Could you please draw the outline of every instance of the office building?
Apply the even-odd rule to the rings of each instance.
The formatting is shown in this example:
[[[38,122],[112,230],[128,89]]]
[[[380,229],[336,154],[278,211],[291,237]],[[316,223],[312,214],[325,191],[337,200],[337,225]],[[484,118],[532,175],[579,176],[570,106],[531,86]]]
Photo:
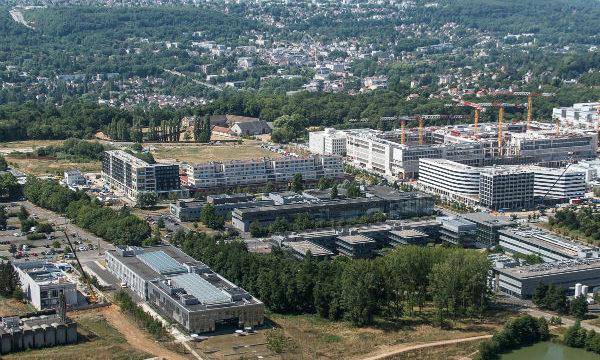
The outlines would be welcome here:
[[[298,203],[242,209],[235,209],[232,214],[232,224],[241,231],[249,231],[250,225],[255,222],[261,226],[267,226],[279,218],[288,221],[293,221],[297,216],[308,214],[313,221],[322,220],[350,219],[377,212],[385,213],[388,219],[398,219],[422,215],[431,215],[433,212],[434,198],[428,195],[416,192],[399,192],[392,188],[375,186],[368,189],[365,197],[350,199],[339,199],[323,201],[312,199],[302,203]]]
[[[109,186],[123,192],[131,199],[135,199],[139,193],[152,193],[158,195],[166,195],[180,192],[179,166],[172,164],[150,164],[138,158],[134,155],[121,150],[112,150],[103,152],[102,165],[102,175]]]
[[[459,217],[440,217],[438,219],[441,224],[439,231],[440,236],[440,240],[456,245],[464,247],[472,247],[476,245],[477,241],[477,225],[474,223]]]
[[[498,215],[494,215],[487,212],[478,212],[476,213],[468,213],[459,215],[463,218],[477,225],[477,247],[491,247],[497,245],[499,242],[499,230],[515,226],[517,224],[506,217]]]
[[[598,117],[598,109],[600,106],[600,102],[592,102],[590,103],[576,103],[569,107],[561,107],[553,109],[552,118],[559,120],[561,127],[590,130],[597,129],[600,121]]]
[[[64,272],[54,264],[44,261],[25,261],[23,262],[15,262],[13,265],[17,273],[23,291],[28,301],[38,310],[53,309],[58,306],[61,295],[64,295],[65,301],[67,307],[72,307],[78,305],[78,298],[76,284],[70,281]]]
[[[600,286],[600,259],[571,259],[548,263],[526,266],[498,268],[493,268],[495,289],[494,290],[506,293],[515,297],[527,299],[531,298],[538,284],[543,283],[547,285],[555,285],[565,290],[574,289],[577,283],[585,284],[591,288]]]
[[[584,172],[569,168],[549,168],[537,166],[531,166],[526,169],[534,173],[534,197],[541,200],[558,202],[559,201],[566,201],[577,198],[583,198],[586,191],[586,174]]]
[[[139,297],[151,304],[163,315],[183,326],[188,331],[194,333],[211,332],[222,328],[255,326],[264,323],[264,304],[242,289],[211,270],[208,266],[195,260],[174,246],[165,245],[140,248],[119,246],[114,250],[106,251],[107,270]]]
[[[423,232],[418,230],[410,229],[406,229],[402,230],[394,230],[389,232],[389,244],[393,246],[408,245],[425,245],[432,240],[430,236]]]
[[[445,159],[421,159],[419,162],[419,173],[418,186],[424,191],[438,195],[444,199],[474,205],[478,202],[480,174],[481,169]]]
[[[310,254],[311,257],[322,259],[328,258],[333,256],[333,252],[329,251],[329,250],[310,241],[304,240],[300,241],[288,241],[282,242],[282,246],[290,249],[297,258],[302,259]]]
[[[350,235],[338,236],[336,242],[337,251],[341,254],[353,258],[369,258],[373,256],[374,252],[377,248],[377,242],[367,236],[358,234],[359,235]]]
[[[221,216],[227,216],[236,208],[246,208],[273,205],[274,201],[267,198],[262,198],[258,199],[254,196],[249,194],[218,194],[207,196],[206,201],[186,199],[180,199],[170,205],[170,214],[182,221],[198,221],[203,207],[207,204],[212,204],[216,215]]]
[[[312,153],[322,155],[338,155],[342,156],[346,154],[346,133],[343,131],[339,131],[332,128],[327,128],[323,131],[309,132],[309,149]]]
[[[590,246],[574,242],[569,239],[537,228],[522,227],[520,228],[507,228],[499,231],[499,245],[507,251],[527,255],[538,255],[546,262],[558,261],[581,258],[593,258],[598,257],[598,249]]]
[[[499,167],[486,168],[480,175],[480,183],[479,200],[482,205],[494,210],[508,209],[513,210],[530,209],[534,204],[534,174],[517,167]]]
[[[317,181],[320,177],[339,178],[344,177],[342,158],[335,156],[311,156],[309,157],[287,157],[275,159],[266,159],[223,162],[213,162],[201,164],[183,164],[182,168],[187,176],[187,185],[200,189],[246,186],[259,184],[288,182],[293,179],[294,175],[300,173],[305,181]]]

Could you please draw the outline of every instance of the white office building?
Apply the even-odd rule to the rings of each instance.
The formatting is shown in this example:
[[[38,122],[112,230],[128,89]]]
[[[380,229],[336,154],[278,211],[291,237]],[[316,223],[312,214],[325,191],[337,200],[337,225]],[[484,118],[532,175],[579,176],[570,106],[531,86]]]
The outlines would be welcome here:
[[[474,204],[478,202],[480,175],[481,169],[444,159],[420,159],[419,164],[419,176],[418,183],[419,187],[425,191],[438,195],[445,199]]]
[[[598,109],[600,106],[600,102],[594,102],[590,103],[576,103],[569,107],[553,108],[553,118],[560,121],[561,126],[580,129],[595,129],[599,122],[598,113]]]
[[[565,170],[565,168],[549,168],[537,166],[532,166],[527,168],[534,173],[534,196],[537,198],[543,198],[549,200],[583,198],[586,191],[586,176],[585,172],[569,168]]]
[[[37,310],[52,309],[56,308],[59,303],[60,296],[64,295],[66,305],[70,307],[78,304],[78,300],[76,284],[70,281],[62,270],[54,264],[43,261],[27,261],[25,262],[16,262],[13,265],[18,275],[21,287],[26,297]]]
[[[289,181],[298,173],[302,175],[303,180],[314,181],[321,177],[336,178],[343,178],[343,165],[341,157],[335,156],[311,156],[307,157],[287,157],[276,159],[265,159],[223,162],[214,162],[199,164],[182,164],[182,168],[187,176],[187,185],[198,188],[209,188],[239,186],[259,184],[270,182],[284,182]]]
[[[323,131],[311,132],[309,134],[309,149],[312,153],[322,155],[346,155],[346,136],[345,132],[336,130],[332,128],[327,128]]]

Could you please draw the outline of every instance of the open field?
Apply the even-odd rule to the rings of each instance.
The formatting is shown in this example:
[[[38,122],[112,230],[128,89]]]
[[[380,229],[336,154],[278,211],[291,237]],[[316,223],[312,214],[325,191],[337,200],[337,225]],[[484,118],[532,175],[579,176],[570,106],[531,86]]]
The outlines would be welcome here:
[[[109,324],[103,315],[92,313],[72,316],[78,322],[78,331],[80,339],[80,343],[72,345],[35,350],[11,354],[3,357],[3,359],[18,359],[22,360],[49,359],[77,360],[82,359],[143,359],[148,358],[149,354],[136,350],[130,345],[126,341],[122,333]]]
[[[51,158],[24,158],[9,156],[5,156],[6,159],[9,164],[13,165],[20,171],[29,174],[38,176],[41,175],[58,175],[62,176],[64,171],[68,170],[77,169],[85,173],[88,172],[99,172],[101,169],[101,164],[99,161],[85,162],[75,162]]]
[[[29,152],[39,147],[43,147],[53,145],[60,145],[65,141],[61,140],[28,140],[24,141],[4,142],[0,142],[0,153],[5,154],[9,153],[13,151]]]
[[[152,152],[156,159],[160,161],[183,161],[193,163],[201,163],[213,161],[245,160],[262,158],[263,157],[280,157],[282,156],[259,147],[257,142],[245,142],[242,144],[233,144],[231,143],[219,145],[187,144],[152,145]]]
[[[240,337],[230,334],[212,336],[203,342],[191,344],[206,360],[227,359],[254,358],[260,356],[267,358],[292,359],[363,359],[367,357],[378,357],[407,348],[408,351],[388,359],[433,359],[438,360],[467,359],[476,352],[481,339],[475,339],[462,343],[410,350],[412,346],[447,340],[462,339],[490,335],[510,317],[513,313],[500,313],[492,315],[485,323],[473,322],[452,322],[452,328],[447,330],[428,324],[425,320],[417,318],[407,319],[400,324],[392,324],[380,321],[373,327],[355,327],[345,322],[336,322],[322,319],[315,315],[286,315],[270,314],[269,318],[280,327],[292,341],[292,346],[282,354],[274,354],[266,348],[266,330],[259,330],[256,334]]]

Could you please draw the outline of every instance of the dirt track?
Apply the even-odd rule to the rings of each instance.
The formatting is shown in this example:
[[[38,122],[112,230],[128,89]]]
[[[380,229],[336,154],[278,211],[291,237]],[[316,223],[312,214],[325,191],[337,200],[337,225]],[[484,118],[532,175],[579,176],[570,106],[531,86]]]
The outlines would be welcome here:
[[[437,347],[447,345],[452,345],[465,342],[469,342],[479,340],[487,339],[492,337],[492,335],[482,335],[478,336],[458,339],[445,340],[427,343],[412,345],[401,344],[401,345],[387,347],[376,352],[377,354],[366,357],[361,357],[362,360],[385,360],[390,359],[395,356],[406,352],[432,347]]]
[[[158,343],[151,339],[136,326],[126,319],[125,315],[120,312],[119,308],[115,305],[105,307],[83,312],[95,312],[103,315],[111,325],[117,329],[125,338],[129,344],[137,350],[151,354],[162,359],[175,360],[189,360],[185,356],[178,354],[163,347]]]

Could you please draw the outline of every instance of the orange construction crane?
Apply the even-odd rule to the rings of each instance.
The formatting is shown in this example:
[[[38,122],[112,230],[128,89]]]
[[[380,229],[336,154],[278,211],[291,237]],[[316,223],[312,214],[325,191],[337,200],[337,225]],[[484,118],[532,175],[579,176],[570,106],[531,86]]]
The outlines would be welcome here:
[[[474,130],[476,131],[478,130],[478,126],[480,114],[481,112],[485,112],[485,108],[480,106],[476,103],[471,102],[462,100],[455,104],[446,104],[446,106],[458,106],[469,107],[474,108],[474,113],[473,117],[474,123]]]
[[[517,103],[509,103],[491,102],[489,103],[476,103],[476,105],[485,108],[494,108],[498,109],[498,145],[500,156],[503,156],[503,147],[504,143],[503,134],[504,110],[506,108],[522,108],[527,107],[527,104]]]
[[[527,130],[531,130],[531,125],[533,118],[533,97],[551,97],[556,95],[554,93],[534,92],[521,92],[503,91],[499,91],[492,94],[496,95],[500,95],[523,96],[527,96]]]
[[[419,145],[424,144],[424,125],[426,120],[441,120],[439,119],[454,120],[465,119],[469,117],[466,115],[456,115],[443,114],[439,115],[422,115],[404,116],[400,117],[401,137],[401,144],[406,144],[406,127],[407,121],[418,121],[418,141]]]

